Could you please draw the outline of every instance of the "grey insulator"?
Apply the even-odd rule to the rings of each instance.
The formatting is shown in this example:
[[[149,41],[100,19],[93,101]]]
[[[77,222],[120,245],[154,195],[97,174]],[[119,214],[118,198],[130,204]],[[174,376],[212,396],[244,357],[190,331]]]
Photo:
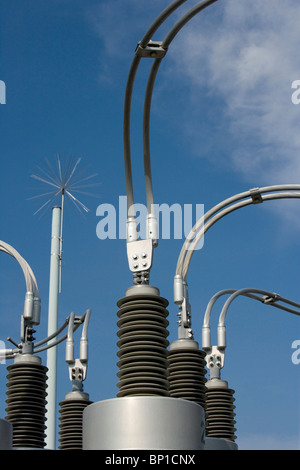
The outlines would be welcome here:
[[[81,397],[77,394],[77,398],[71,398],[72,391],[69,398],[67,395],[65,400],[59,403],[60,407],[60,421],[59,428],[60,426],[59,436],[60,434],[59,443],[59,450],[82,450],[83,446],[82,440],[83,420],[83,412],[86,407],[92,403],[89,399],[87,394],[83,393]]]
[[[8,373],[6,409],[7,414],[6,418],[13,426],[13,447],[34,448],[44,448],[46,436],[44,432],[46,428],[45,424],[46,418],[46,384],[47,377],[46,373],[48,369],[44,366],[38,363],[30,362],[18,362],[7,367]]]
[[[184,399],[195,402],[205,408],[206,391],[205,384],[206,380],[205,376],[206,372],[205,365],[206,364],[204,351],[197,349],[187,349],[181,348],[179,349],[170,350],[168,358],[169,362],[169,392],[171,397]]]
[[[206,393],[206,411],[205,415],[206,425],[206,433],[207,437],[213,437],[227,439],[234,442],[236,438],[235,432],[236,430],[235,426],[236,422],[235,419],[234,390],[230,389],[226,386],[216,386],[210,385],[211,380],[207,382],[208,385]],[[218,382],[224,382],[223,380]]]
[[[118,334],[119,340],[117,344],[119,348],[118,354],[119,360],[117,364],[119,368],[117,375],[120,380],[118,384],[119,390],[117,397],[148,395],[168,396],[167,362],[168,332],[167,327],[169,323],[167,319],[168,313],[166,309],[168,301],[158,295],[145,292],[142,294],[134,295],[129,295],[117,302],[119,309],[118,314],[119,320],[117,324],[119,328]]]

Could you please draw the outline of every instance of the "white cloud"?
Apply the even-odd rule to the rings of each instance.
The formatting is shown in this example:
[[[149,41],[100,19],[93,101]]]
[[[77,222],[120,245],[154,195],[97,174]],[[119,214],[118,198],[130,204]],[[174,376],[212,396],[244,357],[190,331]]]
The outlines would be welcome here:
[[[193,106],[198,107],[197,96],[208,92],[223,101],[223,123],[226,123],[234,142],[235,149],[229,157],[237,171],[249,180],[254,179],[261,184],[294,183],[300,182],[300,107],[292,103],[292,82],[300,77],[299,57],[300,41],[299,29],[300,5],[292,0],[283,1],[277,0],[252,1],[244,0],[227,0],[213,5],[203,21],[199,19],[193,21],[181,35],[181,41],[176,46],[176,54],[172,55],[173,66],[181,77],[185,75],[193,94]]]
[[[299,32],[300,4],[292,0],[251,0],[227,0],[215,3],[187,24],[172,43],[155,85],[152,113],[166,122],[175,119],[184,140],[190,147],[190,152],[211,159],[214,164],[230,168],[245,181],[246,190],[250,187],[286,183],[300,183],[300,105],[292,104],[292,83],[300,78],[300,36]],[[97,35],[102,39],[103,47],[101,58],[101,80],[114,81],[124,66],[123,74],[128,72],[135,46],[157,15],[169,2],[162,4],[161,0],[155,0],[151,3],[139,0],[105,0],[89,12],[89,19]],[[162,39],[173,24],[184,13],[181,9],[171,16],[167,26],[157,32],[154,39]],[[282,208],[286,220],[294,220],[295,201],[284,201]],[[179,112],[171,112],[174,101],[180,108],[181,120],[177,118]],[[178,88],[183,94],[174,94]],[[187,3],[183,10],[190,8]],[[206,139],[200,139],[205,133]]]
[[[164,7],[169,3],[168,0],[163,1],[159,0],[153,0],[149,2],[138,0],[105,0],[87,10],[87,19],[94,33],[101,39],[103,46],[100,59],[100,79],[106,81],[115,80],[110,76],[115,74],[116,67],[120,70],[121,65],[125,63],[128,68],[133,57],[137,43],[141,40],[148,27]]]

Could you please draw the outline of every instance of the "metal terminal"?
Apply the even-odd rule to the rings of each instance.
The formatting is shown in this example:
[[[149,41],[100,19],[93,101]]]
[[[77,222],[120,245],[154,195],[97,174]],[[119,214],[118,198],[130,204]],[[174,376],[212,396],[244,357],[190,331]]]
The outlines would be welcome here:
[[[250,195],[254,204],[258,204],[263,202],[263,201],[260,190],[259,188],[254,188],[250,190]]]
[[[176,322],[179,324],[178,337],[181,338],[188,338],[193,339],[193,332],[191,328],[191,306],[189,302],[188,288],[187,284],[184,280],[182,283],[182,301],[177,303],[180,311],[176,314],[180,319]]]
[[[149,41],[148,45],[146,47],[142,47],[140,41],[138,44],[135,51],[135,54],[140,57],[153,58],[163,58],[165,55],[167,51],[167,49],[166,49],[161,46],[163,42],[153,41]]]
[[[220,371],[224,366],[225,355],[224,350],[217,346],[212,346],[211,348],[207,348],[206,351],[206,359],[207,367],[210,371],[210,378],[219,378],[220,376]]]
[[[133,241],[127,244],[127,252],[128,262],[130,270],[134,273],[138,273],[146,271],[148,272],[148,278],[149,276],[149,271],[152,265],[153,248],[153,244],[152,240],[148,239],[144,240]]]
[[[79,358],[74,359],[74,348],[73,329],[75,324],[82,323],[82,318],[78,317],[72,312],[70,315],[69,322],[68,335],[66,341],[66,353],[65,360],[68,365],[69,373],[69,379],[72,381],[77,381],[82,382],[86,379],[88,358],[88,351],[87,328],[91,312],[89,308],[85,313],[83,317],[84,321],[82,334],[80,342]]]
[[[149,270],[144,270],[146,271],[137,272],[133,273],[133,284],[136,285],[148,284],[149,282]]]
[[[82,362],[80,359],[75,359],[75,360],[73,364],[69,364],[69,377],[71,381],[77,381],[81,382],[85,380],[87,371],[87,363]]]

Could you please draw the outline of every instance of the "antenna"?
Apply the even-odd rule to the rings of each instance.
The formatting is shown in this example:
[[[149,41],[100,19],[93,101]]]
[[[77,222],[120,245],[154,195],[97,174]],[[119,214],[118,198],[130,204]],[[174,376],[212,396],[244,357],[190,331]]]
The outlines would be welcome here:
[[[54,169],[47,158],[45,158],[46,168],[38,167],[39,172],[31,175],[31,177],[44,185],[48,189],[28,199],[38,199],[46,197],[46,201],[40,205],[34,214],[41,213],[52,206],[51,250],[50,265],[49,292],[48,317],[48,336],[50,337],[57,331],[58,315],[58,298],[61,291],[62,252],[63,237],[63,221],[64,217],[66,200],[69,199],[82,216],[89,212],[88,207],[75,196],[75,194],[92,195],[84,190],[100,183],[90,183],[90,180],[98,174],[86,175],[78,170],[81,158],[70,157],[63,161],[58,154],[56,157],[56,165]],[[56,420],[56,414],[57,350],[55,345],[47,350],[48,384],[47,440],[47,447],[55,450]],[[55,342],[55,336],[52,341]]]
[[[33,214],[36,215],[52,207],[57,205],[61,207],[60,229],[59,241],[60,239],[60,249],[59,254],[60,258],[59,269],[59,292],[61,293],[62,249],[63,237],[63,227],[64,211],[66,199],[69,199],[81,215],[85,215],[91,211],[77,196],[80,195],[93,196],[95,195],[85,190],[100,184],[98,183],[91,183],[90,180],[98,175],[97,173],[86,175],[83,170],[79,171],[79,165],[82,159],[81,157],[77,158],[71,156],[67,159],[62,160],[58,154],[56,157],[56,167],[53,167],[47,158],[45,158],[45,168],[38,166],[39,173],[30,174],[32,178],[47,186],[48,191],[44,192],[44,188],[37,188],[43,190],[43,192],[29,198],[29,200],[46,198],[46,201],[41,204]]]

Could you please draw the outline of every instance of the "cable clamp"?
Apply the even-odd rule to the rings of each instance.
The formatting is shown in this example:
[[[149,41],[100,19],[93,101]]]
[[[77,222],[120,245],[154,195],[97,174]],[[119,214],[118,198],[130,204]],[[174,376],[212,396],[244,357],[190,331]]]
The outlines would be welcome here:
[[[206,358],[207,368],[210,369],[220,369],[224,367],[224,363],[225,357],[224,349],[217,346],[211,346],[210,348],[206,348]]]
[[[127,243],[127,252],[128,262],[130,270],[134,273],[144,271],[149,271],[152,265],[153,249],[153,243],[151,239],[147,239],[145,240],[140,240]]]
[[[263,301],[264,304],[274,304],[277,300],[278,302],[279,298],[278,294],[275,293],[269,296],[264,296],[262,301]]]
[[[254,204],[258,204],[263,202],[263,201],[260,190],[259,188],[254,188],[250,190],[250,195]]]
[[[166,49],[161,46],[163,42],[153,41],[150,40],[147,46],[146,47],[142,47],[140,41],[138,44],[135,51],[135,54],[140,57],[153,58],[157,59],[158,58],[163,58],[165,55],[167,51],[167,49]]]
[[[87,364],[82,362],[80,359],[76,359],[71,363],[69,363],[69,377],[71,381],[76,380],[80,381],[81,382],[85,380],[86,378],[87,368]]]

